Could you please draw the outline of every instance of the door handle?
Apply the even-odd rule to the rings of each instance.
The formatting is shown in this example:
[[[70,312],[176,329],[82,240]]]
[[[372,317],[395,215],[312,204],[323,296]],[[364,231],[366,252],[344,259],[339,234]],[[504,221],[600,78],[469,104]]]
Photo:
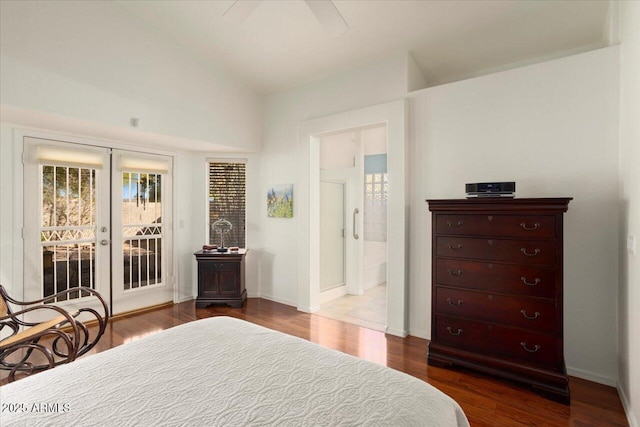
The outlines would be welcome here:
[[[353,212],[353,236],[355,240],[359,239],[359,236],[356,231],[357,222],[356,221],[356,216],[359,212],[359,208],[355,208]]]
[[[106,239],[102,239],[100,242],[101,245],[105,246],[109,244],[109,240]]]

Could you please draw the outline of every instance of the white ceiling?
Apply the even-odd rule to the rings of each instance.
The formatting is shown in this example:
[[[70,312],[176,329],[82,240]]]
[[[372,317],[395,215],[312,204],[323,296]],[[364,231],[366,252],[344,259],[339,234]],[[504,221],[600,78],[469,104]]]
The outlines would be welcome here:
[[[240,25],[223,21],[222,16],[234,0],[212,1],[125,1],[117,2],[127,13],[166,36],[203,61],[223,67],[260,92],[274,92],[398,55],[412,53],[430,86],[467,78],[516,66],[597,48],[608,45],[609,1],[489,1],[479,0],[465,1],[335,0],[335,4],[350,27],[344,35],[334,38],[327,34],[302,0],[281,1],[266,0]]]

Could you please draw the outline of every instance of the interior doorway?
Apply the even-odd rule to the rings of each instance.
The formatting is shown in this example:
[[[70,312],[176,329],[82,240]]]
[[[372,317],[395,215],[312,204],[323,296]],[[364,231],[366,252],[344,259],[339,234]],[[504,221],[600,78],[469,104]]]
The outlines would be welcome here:
[[[340,133],[347,129],[358,129],[377,124],[386,123],[387,142],[387,167],[389,196],[388,201],[387,244],[390,249],[387,254],[387,298],[386,333],[403,337],[408,335],[408,304],[409,282],[408,261],[409,257],[408,216],[409,195],[408,176],[408,104],[406,100],[400,100],[335,114],[305,121],[300,124],[299,152],[301,165],[305,166],[300,174],[297,210],[299,225],[298,310],[314,313],[321,309],[320,286],[320,158],[320,136],[333,132]],[[362,209],[359,213],[347,206],[347,235],[356,212],[357,235],[362,232]],[[358,190],[359,197],[364,197],[363,192]],[[360,253],[364,258],[364,249]]]
[[[387,215],[388,185],[387,162],[387,128],[385,122],[359,128],[319,135],[320,153],[320,309],[316,314],[345,321],[385,332],[387,321]]]

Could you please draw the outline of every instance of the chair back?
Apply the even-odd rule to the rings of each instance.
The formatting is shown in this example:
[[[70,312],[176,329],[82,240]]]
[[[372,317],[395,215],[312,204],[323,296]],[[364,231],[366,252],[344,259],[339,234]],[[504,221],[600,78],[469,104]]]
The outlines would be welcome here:
[[[6,292],[5,288],[1,285],[0,286],[0,317],[4,317],[5,316],[11,312],[8,305],[6,297]]]

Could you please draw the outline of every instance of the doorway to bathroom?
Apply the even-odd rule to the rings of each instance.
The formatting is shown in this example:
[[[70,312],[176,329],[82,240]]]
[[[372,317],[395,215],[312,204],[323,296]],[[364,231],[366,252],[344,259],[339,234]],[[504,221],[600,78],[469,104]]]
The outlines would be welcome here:
[[[347,130],[319,136],[320,148],[320,309],[316,314],[360,325],[375,330],[385,331],[387,323],[387,204],[389,192],[387,168],[387,125],[383,123]]]

